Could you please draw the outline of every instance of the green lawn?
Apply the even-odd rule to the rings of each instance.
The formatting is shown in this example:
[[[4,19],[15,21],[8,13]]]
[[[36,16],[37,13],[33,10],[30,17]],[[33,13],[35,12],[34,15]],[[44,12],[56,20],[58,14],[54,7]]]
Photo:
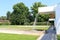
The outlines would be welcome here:
[[[35,40],[39,37],[38,36],[30,35],[25,35],[21,34],[23,35],[19,34],[21,35],[17,34],[8,34],[0,33],[0,40]]]
[[[0,40],[35,40],[39,37],[35,35],[36,36],[32,35],[25,35],[21,34],[23,35],[19,34],[21,35],[14,34],[10,34],[0,33]],[[37,26],[33,26],[27,25],[29,26],[23,25],[0,25],[0,28],[5,28],[12,29],[25,30],[32,30],[34,28],[40,30],[47,30],[49,26],[43,25],[44,26],[41,25]]]
[[[49,26],[45,25],[34,26],[26,25],[0,25],[0,28],[7,28],[11,29],[9,28],[13,29],[24,30],[30,30],[34,29],[43,30],[47,30]]]
[[[36,40],[39,36],[34,35],[36,36],[33,35],[29,35],[19,34],[12,34],[0,33],[0,40]],[[59,36],[58,34],[57,39],[60,40],[60,35]]]
[[[60,35],[59,36],[58,34],[57,39],[60,40]]]

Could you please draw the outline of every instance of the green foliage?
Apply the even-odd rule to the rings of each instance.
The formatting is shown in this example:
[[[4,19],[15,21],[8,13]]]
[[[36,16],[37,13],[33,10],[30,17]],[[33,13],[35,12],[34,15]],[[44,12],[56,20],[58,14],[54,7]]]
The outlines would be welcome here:
[[[2,16],[1,15],[0,20],[6,20],[7,19],[6,16]]]
[[[47,24],[47,22],[36,22],[36,25],[50,25],[50,23]],[[34,23],[35,22],[31,22],[30,25],[33,25]]]
[[[1,16],[0,19],[0,25],[9,25],[10,24],[9,19],[8,21],[6,16]]]
[[[24,3],[18,3],[14,5],[13,8],[14,11],[12,12],[10,20],[11,22],[11,24],[20,25],[18,24],[23,25],[24,25],[25,22],[28,22],[29,18],[28,20],[29,11],[28,7],[25,6]]]
[[[40,3],[42,2],[35,2],[31,8],[33,15],[34,13],[34,18],[35,16],[38,12],[38,7],[40,7],[47,6]]]
[[[49,20],[49,14],[40,14],[42,15],[38,15],[37,20],[39,22],[45,22]]]
[[[24,3],[21,2],[16,4],[13,6],[13,12],[11,14],[8,10],[7,14],[7,18],[11,23],[13,25],[30,25],[31,24],[32,25],[31,21],[32,22],[34,22],[36,15],[38,12],[38,7],[42,7],[47,5],[44,5],[40,2],[36,2],[32,5],[31,10],[30,12],[29,9]],[[41,14],[43,15],[38,15],[37,20],[37,22],[43,22],[48,21],[49,17],[49,14]],[[39,25],[39,24],[42,25],[42,23],[38,23],[36,24]],[[45,25],[47,23],[43,23]]]
[[[36,2],[32,5],[31,10],[33,12],[31,12],[33,15],[33,22],[35,19],[36,15],[38,12],[38,7],[43,7],[47,5],[44,5],[40,2]],[[38,15],[37,19],[39,19],[36,21],[41,22],[42,22],[48,19],[49,18],[44,17],[47,15]]]
[[[57,38],[57,40],[60,40],[60,35],[58,35]]]
[[[11,19],[10,18],[10,14],[11,14],[9,10],[7,13],[7,20]]]

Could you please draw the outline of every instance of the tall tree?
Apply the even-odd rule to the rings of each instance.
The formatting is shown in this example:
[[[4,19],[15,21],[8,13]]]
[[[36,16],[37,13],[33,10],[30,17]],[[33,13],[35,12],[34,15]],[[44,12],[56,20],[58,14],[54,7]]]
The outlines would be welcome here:
[[[9,10],[7,13],[7,20],[11,19],[10,18],[10,14],[11,14]]]
[[[33,14],[34,19],[35,18],[37,13],[38,13],[38,7],[43,7],[47,5],[44,5],[40,2],[36,2],[32,5],[31,10]],[[40,15],[38,20],[40,20],[41,19],[41,15]],[[43,20],[44,19],[42,19],[42,20]]]
[[[47,5],[44,5],[40,2],[35,2],[31,8],[33,15],[34,13],[34,18],[35,16],[38,12],[38,7],[42,7]]]
[[[12,12],[10,20],[12,24],[17,24],[17,25],[21,24],[22,25],[28,21],[30,21],[28,19],[29,11],[28,7],[24,5],[25,4],[21,2],[16,4],[13,6],[13,12]]]

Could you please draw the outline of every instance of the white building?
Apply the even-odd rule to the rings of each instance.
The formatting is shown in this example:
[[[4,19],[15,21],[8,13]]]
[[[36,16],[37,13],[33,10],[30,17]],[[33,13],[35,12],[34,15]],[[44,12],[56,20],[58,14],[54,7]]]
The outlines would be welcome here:
[[[52,6],[44,7],[40,7],[38,8],[38,12],[39,14],[48,13],[55,13],[55,19],[51,19],[54,20],[56,29],[57,34],[60,34],[60,5],[54,5],[56,6]]]

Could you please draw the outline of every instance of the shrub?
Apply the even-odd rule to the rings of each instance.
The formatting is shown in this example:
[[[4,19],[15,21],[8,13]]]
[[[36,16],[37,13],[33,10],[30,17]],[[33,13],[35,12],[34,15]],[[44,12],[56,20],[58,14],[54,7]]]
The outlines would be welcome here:
[[[10,22],[0,22],[0,25],[10,25]]]
[[[47,25],[47,23],[48,22],[36,22],[36,25]],[[31,22],[30,25],[33,25],[34,23],[35,22]],[[49,23],[48,23],[49,26],[51,24]]]

